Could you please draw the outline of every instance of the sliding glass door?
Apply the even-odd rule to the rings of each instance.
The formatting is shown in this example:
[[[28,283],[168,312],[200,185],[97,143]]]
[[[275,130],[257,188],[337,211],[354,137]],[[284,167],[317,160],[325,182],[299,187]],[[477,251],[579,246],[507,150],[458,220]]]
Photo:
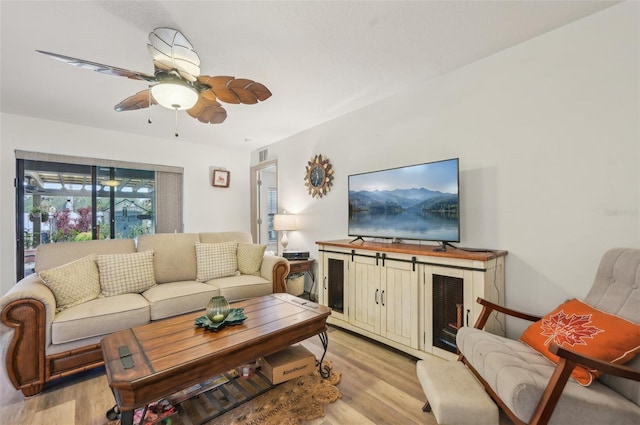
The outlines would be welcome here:
[[[44,243],[69,242],[96,239],[135,238],[144,233],[155,233],[155,171],[140,170],[18,159],[17,164],[17,180],[23,184],[17,186],[16,216],[18,263],[18,279],[33,273],[36,247]]]
[[[155,225],[154,211],[155,199],[155,172],[146,170],[137,170],[108,167],[98,167],[97,202],[96,222],[97,226],[97,238],[103,239],[108,238],[137,238],[140,234],[154,233]]]

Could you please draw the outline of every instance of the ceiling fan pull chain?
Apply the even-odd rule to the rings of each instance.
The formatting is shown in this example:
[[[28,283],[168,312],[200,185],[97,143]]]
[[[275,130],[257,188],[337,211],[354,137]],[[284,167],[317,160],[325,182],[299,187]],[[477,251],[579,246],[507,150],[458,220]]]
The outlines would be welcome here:
[[[178,108],[175,108],[175,137],[179,137],[178,130]]]
[[[149,112],[148,123],[150,124],[152,123],[151,116],[151,104],[152,106],[151,97],[151,86],[149,86],[148,96],[149,106]]]

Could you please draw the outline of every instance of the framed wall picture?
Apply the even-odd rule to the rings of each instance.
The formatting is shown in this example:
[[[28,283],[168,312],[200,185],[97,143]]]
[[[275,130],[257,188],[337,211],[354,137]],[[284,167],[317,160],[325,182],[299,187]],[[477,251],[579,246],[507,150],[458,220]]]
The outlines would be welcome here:
[[[212,185],[215,187],[229,187],[230,176],[230,172],[225,170],[214,170],[213,172],[213,176]]]

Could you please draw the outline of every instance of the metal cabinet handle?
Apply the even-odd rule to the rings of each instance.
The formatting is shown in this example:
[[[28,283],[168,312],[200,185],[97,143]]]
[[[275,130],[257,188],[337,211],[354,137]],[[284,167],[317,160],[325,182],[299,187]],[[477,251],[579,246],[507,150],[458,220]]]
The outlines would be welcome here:
[[[378,298],[378,294],[379,290],[377,289],[376,288],[375,295],[375,303],[378,304],[379,304]]]
[[[386,291],[382,290],[381,295],[381,300],[382,306],[385,306],[385,302],[384,298],[385,292]]]

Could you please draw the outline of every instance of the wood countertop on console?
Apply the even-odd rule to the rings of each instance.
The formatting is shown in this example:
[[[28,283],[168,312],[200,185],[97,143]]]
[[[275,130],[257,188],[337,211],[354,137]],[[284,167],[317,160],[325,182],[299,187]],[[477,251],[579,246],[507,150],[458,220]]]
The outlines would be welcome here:
[[[430,256],[460,259],[478,261],[488,261],[498,257],[506,256],[509,252],[505,250],[486,250],[458,248],[453,248],[449,245],[446,251],[435,251],[441,246],[437,245],[425,245],[402,243],[386,243],[388,242],[358,241],[352,242],[348,239],[342,240],[316,241],[316,245],[361,250],[378,251],[399,253],[420,256]]]

